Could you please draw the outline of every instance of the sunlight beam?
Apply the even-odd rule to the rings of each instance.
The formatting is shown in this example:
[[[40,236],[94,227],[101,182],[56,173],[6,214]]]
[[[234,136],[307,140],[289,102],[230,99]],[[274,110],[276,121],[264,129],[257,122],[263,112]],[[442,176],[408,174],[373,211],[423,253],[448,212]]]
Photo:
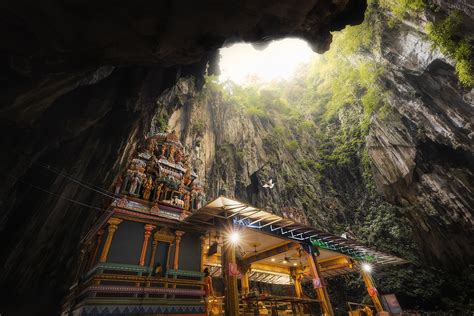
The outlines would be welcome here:
[[[229,80],[241,85],[250,80],[259,80],[265,82],[269,82],[273,80],[286,78],[292,75],[298,66],[303,63],[308,63],[316,55],[304,40],[293,38],[288,38],[281,40],[271,42],[264,50],[257,50],[251,44],[245,43],[240,43],[220,49],[220,66],[221,74],[218,80],[222,82]]]

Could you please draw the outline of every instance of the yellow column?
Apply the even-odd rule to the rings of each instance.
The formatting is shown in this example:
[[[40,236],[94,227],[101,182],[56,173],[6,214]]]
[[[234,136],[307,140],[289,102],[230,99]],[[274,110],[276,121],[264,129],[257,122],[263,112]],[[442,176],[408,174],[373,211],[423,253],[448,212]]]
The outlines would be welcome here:
[[[202,236],[200,236],[201,246],[201,256],[200,267],[200,271],[203,272],[205,267],[207,249],[206,248],[206,236],[204,235]]]
[[[319,284],[313,284],[319,300],[323,314],[323,315],[327,315],[332,316],[334,315],[330,301],[325,286],[324,282],[320,275],[318,265],[317,267],[317,262],[312,254],[307,253],[307,259],[309,266],[311,274],[313,277],[313,283],[319,282]]]
[[[239,316],[239,304],[237,284],[237,276],[230,273],[231,268],[236,267],[235,244],[230,241],[229,238],[225,238],[224,243],[224,247],[225,265],[224,270],[227,283],[227,287],[225,295],[225,306],[226,316]]]
[[[157,247],[159,242],[159,238],[158,233],[157,231],[154,235],[152,244],[152,248],[150,257],[149,266],[152,270],[154,266],[154,263],[156,255]]]
[[[384,311],[376,288],[372,277],[369,272],[365,272],[362,268],[361,270],[361,274],[362,276],[368,292],[373,302],[377,312],[381,312]]]
[[[249,293],[249,279],[250,267],[243,267],[241,273],[242,273],[241,278],[241,288],[242,294],[246,295],[247,294]]]
[[[157,227],[149,224],[145,224],[144,229],[145,229],[144,234],[144,239],[140,256],[139,263],[140,266],[144,266],[145,259],[148,245],[149,239],[151,235],[153,229]]]
[[[294,283],[294,286],[296,297],[301,298],[302,296],[302,291],[301,282],[302,276],[300,272],[295,268],[294,270],[292,267],[291,272],[291,277]]]
[[[177,230],[176,232],[175,230],[175,249],[173,265],[173,269],[176,270],[178,269],[179,259],[180,242],[181,240],[182,234],[183,236],[185,232]]]
[[[122,222],[122,220],[117,218],[110,218],[108,222],[109,226],[108,227],[108,233],[102,252],[100,257],[99,262],[106,262],[108,253],[109,252],[112,241],[114,235],[116,230],[118,229],[118,225]]]

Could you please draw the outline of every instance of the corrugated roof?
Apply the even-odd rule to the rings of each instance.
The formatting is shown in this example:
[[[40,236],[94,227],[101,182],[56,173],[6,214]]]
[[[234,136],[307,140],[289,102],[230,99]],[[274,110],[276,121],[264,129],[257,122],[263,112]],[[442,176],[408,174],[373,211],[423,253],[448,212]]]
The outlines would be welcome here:
[[[350,239],[346,239],[341,237],[310,226],[299,223],[287,218],[284,218],[269,211],[260,209],[245,203],[224,197],[219,197],[206,205],[187,218],[185,222],[198,224],[213,223],[217,219],[232,220],[234,224],[256,229],[291,240],[318,246],[319,248],[331,250],[347,256],[359,261],[366,261],[376,266],[399,264],[406,263],[407,261],[396,256],[375,250]]]

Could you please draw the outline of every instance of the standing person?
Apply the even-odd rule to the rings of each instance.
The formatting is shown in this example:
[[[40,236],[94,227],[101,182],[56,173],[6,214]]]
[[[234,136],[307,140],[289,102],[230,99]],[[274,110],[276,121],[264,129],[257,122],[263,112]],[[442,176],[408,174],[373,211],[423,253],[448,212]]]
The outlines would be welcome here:
[[[162,268],[160,263],[158,262],[154,270],[154,276],[161,277]]]
[[[212,282],[212,278],[210,275],[209,268],[205,268],[204,271],[204,283],[205,299],[206,309],[207,315],[211,315],[210,296],[214,298],[213,302],[215,299]]]

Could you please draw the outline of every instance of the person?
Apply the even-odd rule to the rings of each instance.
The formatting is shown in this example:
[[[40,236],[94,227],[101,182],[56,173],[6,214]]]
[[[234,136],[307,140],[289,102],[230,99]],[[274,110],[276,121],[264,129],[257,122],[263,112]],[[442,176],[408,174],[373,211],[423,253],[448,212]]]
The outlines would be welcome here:
[[[161,276],[162,268],[160,263],[158,262],[154,270],[154,276]]]
[[[210,304],[210,298],[211,296],[215,299],[212,282],[212,278],[210,274],[209,268],[205,268],[203,272],[204,272],[204,282],[205,300],[206,310],[208,315],[211,315]]]

